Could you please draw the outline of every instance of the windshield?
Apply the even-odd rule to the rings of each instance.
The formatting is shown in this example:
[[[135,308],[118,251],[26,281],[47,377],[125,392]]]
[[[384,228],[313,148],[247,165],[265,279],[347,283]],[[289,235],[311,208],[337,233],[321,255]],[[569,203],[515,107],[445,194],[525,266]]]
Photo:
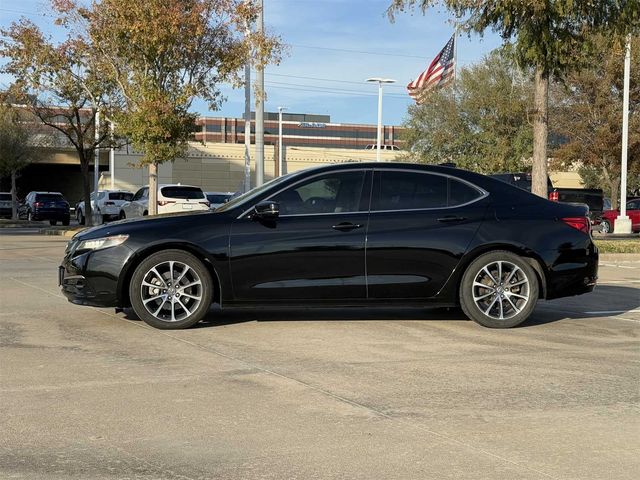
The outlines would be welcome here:
[[[161,190],[162,194],[166,197],[172,198],[187,199],[202,199],[206,197],[203,192],[199,187],[177,186],[171,186],[167,187],[162,187]]]
[[[133,194],[128,192],[112,192],[110,193],[109,194],[109,200],[118,200],[131,201]]]
[[[66,201],[65,200],[61,194],[37,194],[36,199],[36,201],[43,202],[64,201]]]
[[[296,174],[292,173],[279,177],[275,178],[264,184],[234,198],[217,208],[216,211],[224,211],[229,210],[245,202],[248,202],[252,199],[260,195],[268,189],[281,183],[291,178]]]

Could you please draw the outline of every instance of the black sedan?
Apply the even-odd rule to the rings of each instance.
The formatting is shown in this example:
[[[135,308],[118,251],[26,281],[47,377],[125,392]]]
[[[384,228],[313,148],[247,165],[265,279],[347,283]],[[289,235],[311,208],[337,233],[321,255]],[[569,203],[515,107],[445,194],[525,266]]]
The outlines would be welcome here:
[[[69,242],[58,277],[64,294],[75,304],[99,306],[132,307],[138,316],[152,326],[165,329],[187,328],[202,319],[214,301],[223,306],[364,306],[387,305],[461,306],[467,316],[486,327],[503,328],[519,325],[532,313],[538,298],[549,299],[592,292],[597,280],[598,252],[590,235],[590,226],[585,207],[551,202],[495,179],[456,168],[392,163],[336,164],[286,175],[233,199],[214,212],[183,214],[117,222],[80,232]]]

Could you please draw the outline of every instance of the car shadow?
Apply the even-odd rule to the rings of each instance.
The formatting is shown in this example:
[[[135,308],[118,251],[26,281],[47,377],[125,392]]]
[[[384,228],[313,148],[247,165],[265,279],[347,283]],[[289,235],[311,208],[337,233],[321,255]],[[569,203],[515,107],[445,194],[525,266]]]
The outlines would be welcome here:
[[[349,307],[333,308],[323,307],[303,308],[263,307],[247,308],[233,307],[222,309],[216,303],[210,309],[204,319],[192,328],[211,328],[251,322],[304,321],[379,321],[410,320],[431,321],[468,320],[460,308],[400,307],[396,306],[380,307]],[[548,301],[540,301],[531,317],[516,328],[535,327],[567,319],[593,319],[616,316],[640,307],[640,289],[623,286],[602,285],[593,292],[585,295]],[[132,309],[125,309],[125,318],[134,321],[139,320]]]

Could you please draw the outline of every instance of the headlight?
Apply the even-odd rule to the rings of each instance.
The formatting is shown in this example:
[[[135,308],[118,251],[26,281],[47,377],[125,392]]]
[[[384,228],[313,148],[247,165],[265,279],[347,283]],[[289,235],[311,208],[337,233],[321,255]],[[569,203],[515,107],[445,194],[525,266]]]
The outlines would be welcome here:
[[[105,237],[94,239],[81,241],[75,251],[86,250],[95,250],[107,248],[120,245],[128,239],[128,235],[117,235],[115,236]]]

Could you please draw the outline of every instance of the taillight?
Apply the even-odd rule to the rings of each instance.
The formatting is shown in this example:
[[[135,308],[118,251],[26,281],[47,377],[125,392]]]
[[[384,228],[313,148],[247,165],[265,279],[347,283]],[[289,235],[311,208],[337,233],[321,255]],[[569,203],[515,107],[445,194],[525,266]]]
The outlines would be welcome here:
[[[111,206],[115,205],[115,202],[107,201],[105,202],[105,206]]]
[[[551,191],[553,192],[549,192],[548,197],[549,200],[552,201],[558,202],[559,200],[559,192],[557,191]]]
[[[588,217],[570,217],[566,218],[562,218],[563,222],[571,227],[583,232],[584,233],[589,234],[591,228],[590,221]]]
[[[176,203],[176,201],[164,200],[159,200],[158,203],[159,206],[165,206],[167,205]]]
[[[34,207],[39,208],[39,207],[43,207],[44,205],[44,203],[42,202],[35,202],[34,205]]]

